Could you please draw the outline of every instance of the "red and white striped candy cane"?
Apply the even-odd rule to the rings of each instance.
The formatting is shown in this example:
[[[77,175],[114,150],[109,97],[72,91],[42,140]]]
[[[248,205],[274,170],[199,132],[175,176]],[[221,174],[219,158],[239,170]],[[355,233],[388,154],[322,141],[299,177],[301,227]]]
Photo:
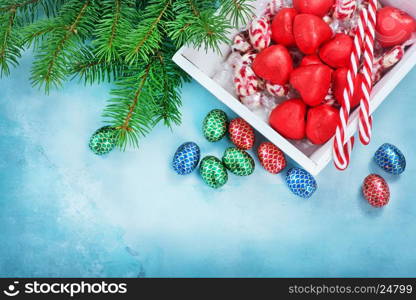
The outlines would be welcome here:
[[[364,50],[364,63],[362,71],[361,71],[364,76],[365,80],[364,80],[361,88],[363,92],[363,98],[360,102],[359,125],[359,134],[360,140],[363,145],[367,145],[371,142],[372,128],[372,118],[370,114],[370,97],[373,85],[372,75],[374,62],[374,52],[375,34],[376,18],[377,4],[377,0],[370,0],[368,7],[368,25],[366,30],[366,34]]]
[[[344,170],[349,166],[350,158],[354,143],[354,137],[348,138],[347,131],[351,107],[350,106],[350,101],[354,93],[356,79],[360,62],[365,35],[366,25],[368,21],[368,13],[366,8],[363,8],[360,12],[358,25],[354,39],[354,48],[351,57],[350,66],[347,75],[347,86],[344,91],[343,95],[344,99],[340,111],[340,121],[337,127],[333,148],[334,165],[340,170]]]
[[[351,18],[357,8],[357,0],[337,0],[335,6],[334,16],[336,19],[343,20]]]

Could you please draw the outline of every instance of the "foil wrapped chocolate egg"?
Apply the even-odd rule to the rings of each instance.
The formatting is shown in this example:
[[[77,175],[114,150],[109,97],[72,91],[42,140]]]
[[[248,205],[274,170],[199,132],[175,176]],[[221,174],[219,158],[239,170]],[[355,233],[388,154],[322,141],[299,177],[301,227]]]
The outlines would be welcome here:
[[[228,174],[226,169],[222,162],[217,158],[213,156],[207,156],[201,161],[200,168],[200,174],[204,182],[209,186],[213,188],[217,189],[223,186],[227,183],[228,179]]]
[[[109,126],[105,126],[95,131],[91,137],[89,143],[89,147],[92,152],[97,155],[103,155],[107,154],[113,150],[116,146],[117,140],[117,130],[114,128]]]
[[[252,148],[254,144],[255,140],[255,134],[253,129],[246,121],[241,118],[236,118],[230,122],[228,130],[230,138],[234,145],[238,148],[244,150],[248,150]]]
[[[390,192],[389,187],[387,183],[384,178],[379,175],[375,174],[371,174],[365,178],[362,188],[362,190],[364,197],[372,206],[377,207],[381,207],[387,205],[390,199]]]
[[[286,182],[290,190],[296,195],[303,198],[310,198],[317,189],[317,183],[313,176],[305,170],[298,168],[292,168],[288,170],[286,177]]]
[[[203,122],[203,133],[206,139],[211,142],[216,142],[222,139],[225,135],[227,131],[227,126],[228,120],[227,116],[223,110],[215,109],[208,113]]]
[[[222,160],[227,169],[237,176],[247,176],[253,173],[255,168],[255,164],[253,159],[248,153],[243,150],[236,148],[230,148],[226,149]]]
[[[278,174],[286,167],[287,163],[284,154],[278,147],[273,144],[269,142],[263,142],[257,150],[259,160],[264,169],[270,173],[274,174]]]
[[[185,175],[189,174],[195,170],[198,165],[200,158],[200,148],[196,143],[192,142],[186,142],[179,147],[175,153],[172,163],[173,169],[180,175]]]
[[[406,160],[402,152],[395,146],[389,143],[385,143],[377,150],[374,156],[374,159],[377,165],[385,171],[394,175],[398,175],[404,172],[406,167]]]

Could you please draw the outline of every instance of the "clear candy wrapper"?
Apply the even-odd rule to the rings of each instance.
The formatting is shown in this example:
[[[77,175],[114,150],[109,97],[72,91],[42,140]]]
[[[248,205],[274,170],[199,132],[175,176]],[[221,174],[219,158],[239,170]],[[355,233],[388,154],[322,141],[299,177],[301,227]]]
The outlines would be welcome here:
[[[373,70],[373,81],[378,82],[386,72],[399,62],[403,57],[405,53],[407,47],[413,45],[416,41],[416,36],[414,33],[411,38],[402,45],[396,46],[378,56],[375,60]]]

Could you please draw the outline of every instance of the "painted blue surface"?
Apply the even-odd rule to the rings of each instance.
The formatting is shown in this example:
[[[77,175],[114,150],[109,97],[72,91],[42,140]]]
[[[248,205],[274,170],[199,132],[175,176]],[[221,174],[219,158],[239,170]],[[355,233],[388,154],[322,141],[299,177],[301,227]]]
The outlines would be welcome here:
[[[190,140],[199,143],[203,154],[220,156],[229,144],[226,140],[212,145],[204,140],[200,128],[205,114],[213,108],[227,109],[197,83],[190,83],[183,88],[183,124],[172,132],[160,126],[144,140],[140,149],[112,153],[104,158],[95,156],[87,148],[89,135],[102,125],[100,115],[108,95],[108,86],[84,87],[76,83],[67,84],[65,88],[48,96],[30,87],[29,74],[30,57],[25,57],[22,65],[9,78],[0,80],[0,276],[324,276],[416,276],[416,203],[415,190],[416,170],[415,163],[416,135],[414,127],[414,117],[416,110],[416,70],[410,73],[375,114],[375,135],[370,147],[357,146],[351,167],[342,174],[330,166],[317,178],[319,188],[311,199],[305,200],[291,194],[284,182],[284,175],[270,175],[258,166],[252,177],[244,178],[230,175],[229,183],[219,191],[206,187],[196,173],[184,177],[175,174],[171,167],[172,156],[179,145]],[[371,172],[378,172],[388,180],[392,195],[391,203],[383,209],[372,209],[361,196],[360,187],[363,179]],[[385,141],[398,146],[406,156],[408,165],[405,173],[397,177],[383,172],[374,163],[373,154]]]

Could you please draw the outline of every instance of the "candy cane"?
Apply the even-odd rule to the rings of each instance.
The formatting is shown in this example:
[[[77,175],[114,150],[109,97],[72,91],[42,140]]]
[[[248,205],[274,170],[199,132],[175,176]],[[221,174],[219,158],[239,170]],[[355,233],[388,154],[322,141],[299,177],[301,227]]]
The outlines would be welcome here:
[[[370,115],[370,97],[373,85],[372,76],[373,67],[374,63],[374,53],[375,31],[376,22],[377,0],[371,0],[368,6],[368,22],[366,32],[365,44],[364,51],[364,64],[362,72],[364,76],[365,80],[364,80],[361,88],[363,92],[363,97],[360,102],[359,125],[359,134],[360,140],[363,145],[367,145],[371,142],[372,128],[372,118]]]
[[[351,57],[350,66],[347,75],[347,86],[344,91],[343,95],[344,99],[340,111],[340,119],[336,131],[333,149],[334,165],[340,170],[345,170],[348,166],[350,161],[350,157],[354,144],[354,137],[348,138],[347,133],[350,111],[350,100],[354,93],[356,79],[360,62],[365,35],[365,30],[368,19],[368,13],[366,8],[363,8],[360,12],[360,16],[354,40],[354,48]]]

